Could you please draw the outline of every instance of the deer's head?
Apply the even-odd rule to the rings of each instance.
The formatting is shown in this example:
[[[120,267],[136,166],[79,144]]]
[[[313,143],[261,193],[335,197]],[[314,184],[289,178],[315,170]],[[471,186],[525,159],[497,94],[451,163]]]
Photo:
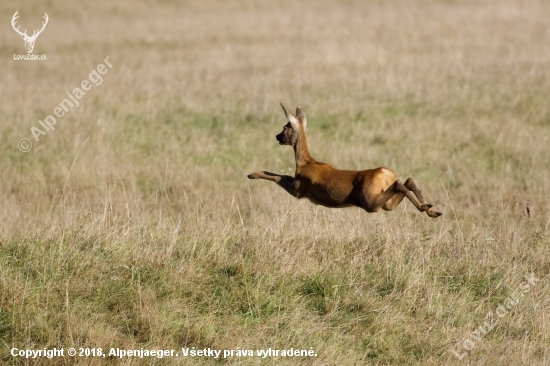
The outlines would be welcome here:
[[[42,24],[42,29],[38,30],[34,30],[33,34],[30,36],[27,35],[26,30],[23,32],[19,31],[19,25],[16,29],[16,19],[19,18],[17,10],[12,19],[11,23],[14,30],[19,34],[20,34],[25,43],[25,47],[28,54],[32,53],[37,37],[41,34],[47,24],[49,19],[46,13],[44,17],[42,17],[46,20]]]
[[[287,118],[288,122],[283,128],[282,132],[275,136],[280,145],[290,145],[294,146],[298,140],[301,134],[305,134],[305,130],[307,122],[306,116],[303,110],[300,106],[297,106],[296,111],[296,115],[294,115],[289,111],[281,104],[281,106]]]

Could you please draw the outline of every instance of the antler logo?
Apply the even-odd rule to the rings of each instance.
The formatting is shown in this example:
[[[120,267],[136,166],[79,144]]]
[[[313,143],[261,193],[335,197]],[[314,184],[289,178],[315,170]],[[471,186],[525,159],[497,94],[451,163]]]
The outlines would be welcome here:
[[[16,29],[16,19],[19,18],[17,10],[16,13],[13,15],[11,23],[14,30],[19,34],[20,34],[25,43],[25,47],[28,54],[31,54],[34,48],[35,42],[37,38],[43,31],[47,24],[49,19],[46,13],[43,17],[46,21],[42,23],[42,29],[38,30],[34,30],[33,34],[30,36],[27,35],[26,28],[24,32],[19,31],[19,25]]]

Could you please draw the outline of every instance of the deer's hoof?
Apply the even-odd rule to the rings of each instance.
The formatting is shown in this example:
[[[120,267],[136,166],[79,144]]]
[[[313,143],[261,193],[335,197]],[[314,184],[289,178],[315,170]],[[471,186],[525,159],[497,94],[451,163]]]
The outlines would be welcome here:
[[[436,218],[442,215],[442,213],[437,211],[428,210],[427,212],[428,216],[433,217],[431,218]]]
[[[420,210],[423,212],[427,211],[432,207],[434,206],[431,204],[423,204],[422,206],[421,204]]]

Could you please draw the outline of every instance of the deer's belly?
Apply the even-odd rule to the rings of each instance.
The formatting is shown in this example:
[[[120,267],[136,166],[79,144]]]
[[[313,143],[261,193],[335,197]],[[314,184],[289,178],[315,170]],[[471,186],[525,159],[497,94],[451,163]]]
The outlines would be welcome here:
[[[357,206],[361,204],[354,201],[349,192],[333,191],[313,186],[306,198],[308,198],[311,202],[328,207],[338,208],[343,207]]]

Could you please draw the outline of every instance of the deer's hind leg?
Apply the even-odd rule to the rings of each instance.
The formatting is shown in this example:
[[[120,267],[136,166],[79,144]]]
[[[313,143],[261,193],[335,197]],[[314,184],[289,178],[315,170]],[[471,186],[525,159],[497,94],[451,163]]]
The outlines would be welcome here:
[[[381,209],[388,211],[392,211],[398,206],[405,196],[422,212],[421,205],[409,190],[398,180],[394,171],[383,167],[370,171],[365,172],[371,175],[364,178],[370,183],[363,187],[362,194],[360,198],[361,207],[368,212],[376,212]]]
[[[413,179],[409,177],[405,182],[404,185],[408,190],[413,192],[416,196],[420,202],[422,206],[427,207],[425,211],[433,206],[432,204],[428,204],[422,193],[418,187],[416,185]]]
[[[392,211],[398,206],[406,196],[420,212],[426,212],[429,216],[434,218],[439,217],[442,213],[431,210],[432,205],[427,203],[414,181],[410,177],[404,185],[400,180],[396,179],[395,172],[385,168],[381,168],[376,172],[384,174],[379,181],[380,185],[368,188],[363,191],[363,195],[360,197],[361,207],[368,212],[377,212],[381,208],[387,211]],[[389,188],[381,188],[385,186]]]
[[[427,206],[422,204],[400,180],[396,180],[386,191],[380,194],[379,200],[382,203],[381,208],[387,211],[392,211],[400,204],[404,197],[407,197],[419,211],[424,212],[430,208]]]
[[[438,217],[442,215],[442,213],[435,211],[431,210],[432,204],[428,203],[427,202],[423,195],[421,191],[416,185],[413,179],[412,178],[408,178],[404,184],[406,188],[414,193],[420,202],[423,208],[427,208],[424,211],[431,217]]]
[[[416,192],[410,192],[412,191],[397,179],[388,189],[377,197],[378,202],[382,204],[378,206],[387,211],[392,211],[400,204],[404,197],[407,197],[420,212],[426,212],[431,217],[435,218],[440,216],[441,212],[436,212],[431,210],[432,205],[424,203],[420,200],[422,196],[421,192],[418,190],[420,196],[418,199]]]

